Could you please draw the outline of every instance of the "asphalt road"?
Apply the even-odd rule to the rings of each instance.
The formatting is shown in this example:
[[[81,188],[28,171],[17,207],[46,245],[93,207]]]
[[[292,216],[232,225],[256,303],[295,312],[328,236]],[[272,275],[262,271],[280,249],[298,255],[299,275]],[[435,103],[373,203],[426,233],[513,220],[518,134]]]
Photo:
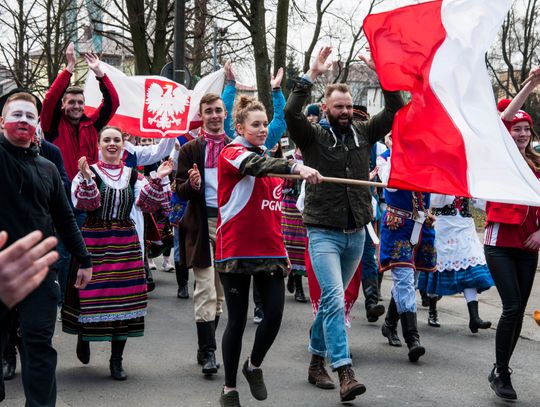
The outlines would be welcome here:
[[[156,272],[157,288],[150,296],[145,337],[128,340],[124,358],[124,366],[129,378],[124,383],[110,380],[108,369],[110,344],[91,344],[92,357],[89,365],[82,366],[75,356],[76,337],[62,333],[58,322],[54,342],[59,355],[57,372],[58,386],[58,406],[128,407],[149,406],[217,406],[223,380],[222,372],[210,379],[204,379],[195,360],[197,344],[192,302],[175,298],[176,285],[173,273]],[[407,361],[406,348],[390,348],[380,333],[380,322],[371,325],[365,320],[362,303],[357,303],[353,312],[354,319],[349,334],[355,371],[359,380],[367,386],[367,392],[348,405],[365,406],[507,406],[494,396],[488,385],[487,376],[494,360],[494,328],[473,336],[468,329],[467,309],[463,297],[457,296],[440,301],[442,328],[427,327],[427,309],[419,309],[419,326],[422,342],[428,351],[416,365]],[[306,344],[311,317],[311,307],[307,304],[299,304],[287,293],[284,319],[280,333],[263,366],[269,397],[265,402],[258,402],[251,397],[247,384],[240,372],[238,383],[242,406],[340,406],[338,390],[320,390],[307,383],[307,367],[310,357],[306,349]],[[527,313],[524,331],[511,364],[514,371],[513,382],[519,398],[519,406],[540,406],[540,330],[530,319],[531,310],[540,306],[540,279],[537,278]],[[482,316],[496,322],[500,309],[496,292],[494,288],[481,296],[480,312]],[[7,383],[7,398],[3,406],[24,406],[24,400],[18,368],[16,378]],[[245,332],[242,362],[249,352],[256,327],[249,319]],[[385,279],[382,291],[387,299],[391,281]],[[224,328],[223,322],[218,329],[218,343]],[[221,349],[216,355],[221,359]]]

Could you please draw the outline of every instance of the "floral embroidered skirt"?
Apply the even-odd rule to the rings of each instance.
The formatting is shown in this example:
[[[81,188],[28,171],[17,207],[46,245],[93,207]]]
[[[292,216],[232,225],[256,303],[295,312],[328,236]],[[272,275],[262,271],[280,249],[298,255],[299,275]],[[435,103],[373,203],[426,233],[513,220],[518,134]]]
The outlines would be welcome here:
[[[418,271],[423,271],[432,272],[436,270],[437,255],[434,247],[435,233],[434,228],[423,225],[421,231],[417,244],[413,245],[410,241],[412,234],[415,221],[408,219],[403,219],[397,225],[394,221],[390,226],[387,220],[387,212],[385,212],[382,219],[381,228],[380,261],[381,273],[395,267],[410,267]]]

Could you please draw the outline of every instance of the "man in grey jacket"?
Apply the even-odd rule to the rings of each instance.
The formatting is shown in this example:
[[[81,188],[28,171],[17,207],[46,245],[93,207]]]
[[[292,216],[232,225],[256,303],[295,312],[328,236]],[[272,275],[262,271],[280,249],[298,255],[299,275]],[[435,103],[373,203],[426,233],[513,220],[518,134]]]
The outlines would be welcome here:
[[[338,371],[341,401],[348,401],[365,392],[367,387],[355,380],[352,368],[344,316],[344,292],[361,260],[365,237],[364,226],[372,219],[371,196],[368,187],[356,187],[339,184],[324,183],[306,186],[306,195],[303,219],[307,228],[309,243],[309,252],[314,270],[321,289],[320,307],[312,326],[309,348],[312,358],[308,372],[308,381],[320,388],[334,388],[334,384],[324,366],[325,357],[329,358],[331,368]],[[285,107],[285,117],[290,136],[302,152],[305,164],[320,171],[322,176],[369,180],[369,162],[371,145],[385,136],[390,131],[395,113],[404,105],[399,92],[384,92],[385,109],[366,122],[352,123],[353,103],[351,91],[346,84],[334,84],[326,87],[324,109],[328,119],[328,125],[310,124],[301,110],[307,101],[314,81],[331,66],[327,61],[331,51],[331,47],[323,47],[308,72],[297,81]],[[372,61],[366,62],[374,69]]]

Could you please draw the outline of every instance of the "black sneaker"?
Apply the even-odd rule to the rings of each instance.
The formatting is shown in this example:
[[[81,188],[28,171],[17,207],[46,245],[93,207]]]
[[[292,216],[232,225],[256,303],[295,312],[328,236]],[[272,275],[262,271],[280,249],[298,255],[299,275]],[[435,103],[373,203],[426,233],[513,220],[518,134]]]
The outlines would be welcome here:
[[[256,307],[254,311],[254,316],[253,321],[255,324],[259,324],[262,320],[264,317],[264,312],[262,308],[260,307]]]
[[[517,395],[512,385],[510,377],[513,371],[509,368],[494,368],[492,372],[488,378],[488,380],[492,378],[490,385],[491,388],[495,393],[498,397],[504,400],[517,400]]]
[[[267,397],[267,390],[264,382],[262,369],[258,368],[251,370],[248,369],[248,365],[249,359],[243,364],[242,372],[246,378],[248,382],[252,396],[258,400],[265,400]]]
[[[234,390],[230,391],[226,393],[225,394],[223,390],[222,391],[219,401],[221,407],[241,407],[239,400],[239,395],[238,391]]]

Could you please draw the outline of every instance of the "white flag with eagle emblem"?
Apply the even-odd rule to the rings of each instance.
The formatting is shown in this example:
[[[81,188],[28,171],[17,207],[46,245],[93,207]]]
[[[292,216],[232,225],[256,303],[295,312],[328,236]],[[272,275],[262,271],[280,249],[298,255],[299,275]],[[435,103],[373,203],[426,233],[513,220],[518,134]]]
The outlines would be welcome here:
[[[152,138],[177,137],[201,125],[198,107],[201,98],[204,94],[212,92],[221,95],[224,83],[224,73],[222,69],[204,77],[199,81],[193,90],[188,89],[182,85],[161,76],[128,76],[117,69],[101,61],[101,68],[111,81],[116,89],[119,96],[120,104],[116,113],[109,122],[109,126],[115,126],[132,135]],[[89,114],[96,110],[102,102],[102,95],[99,89],[99,84],[93,72],[89,71],[84,89],[85,103],[85,113]]]

